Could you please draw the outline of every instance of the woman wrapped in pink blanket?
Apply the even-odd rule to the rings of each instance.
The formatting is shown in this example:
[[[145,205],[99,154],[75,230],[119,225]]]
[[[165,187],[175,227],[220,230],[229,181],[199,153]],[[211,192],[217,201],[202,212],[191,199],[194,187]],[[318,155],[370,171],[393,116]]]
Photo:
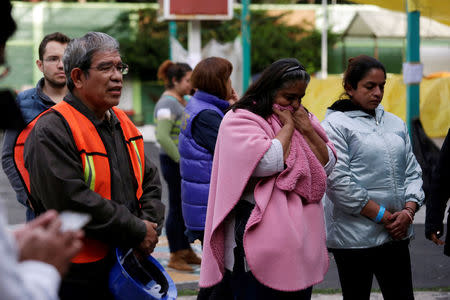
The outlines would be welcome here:
[[[230,294],[220,297],[228,299],[311,299],[312,286],[322,281],[328,268],[328,254],[326,249],[323,210],[321,200],[326,188],[326,179],[336,161],[335,151],[316,117],[310,113],[301,105],[310,77],[298,60],[290,58],[276,61],[264,71],[259,79],[251,85],[242,98],[233,105],[222,121],[219,131],[214,155],[206,221],[203,254],[200,277],[200,287],[222,286]]]

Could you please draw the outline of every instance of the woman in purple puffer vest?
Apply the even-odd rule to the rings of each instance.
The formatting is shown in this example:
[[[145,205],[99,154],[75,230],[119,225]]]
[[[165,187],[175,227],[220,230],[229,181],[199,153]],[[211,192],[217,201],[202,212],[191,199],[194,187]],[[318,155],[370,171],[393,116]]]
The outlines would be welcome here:
[[[230,76],[233,69],[232,65],[228,60],[217,57],[210,57],[199,62],[192,72],[191,81],[192,86],[196,91],[185,108],[182,119],[179,139],[180,169],[182,180],[181,188],[183,216],[187,230],[186,234],[191,242],[198,239],[203,243],[203,237],[207,207],[211,169],[215,145],[220,124],[224,115],[224,111],[237,100],[237,96],[232,87]]]

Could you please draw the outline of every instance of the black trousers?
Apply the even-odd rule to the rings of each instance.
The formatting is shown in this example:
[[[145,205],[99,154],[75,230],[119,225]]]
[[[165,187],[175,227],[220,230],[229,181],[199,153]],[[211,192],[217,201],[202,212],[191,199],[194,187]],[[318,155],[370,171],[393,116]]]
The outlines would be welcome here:
[[[114,263],[114,259],[112,251],[107,257],[97,262],[81,264],[72,264],[68,273],[62,280],[59,292],[59,296],[61,300],[81,300],[79,299],[88,300],[112,300],[114,299],[112,295],[109,291],[109,287],[108,283],[109,277],[109,273]]]
[[[312,286],[300,291],[289,292],[285,292],[272,289],[260,283],[254,276],[251,271],[245,272],[243,260],[243,252],[235,247],[235,263],[233,272],[226,270],[222,281],[218,284],[209,288],[201,288],[198,295],[197,300],[310,300],[312,293]]]
[[[241,199],[234,208],[235,216],[235,240],[237,245],[234,249],[234,264],[232,273],[226,269],[223,280],[219,284],[207,289],[201,288],[196,300],[310,300],[312,293],[312,286],[300,291],[286,292],[272,289],[259,282],[250,271],[246,269],[244,260],[245,256],[243,245],[243,237],[246,224],[255,205]]]
[[[259,282],[254,276],[251,271],[246,271],[244,265],[244,256],[243,249],[239,249],[236,246],[235,251],[235,262],[233,271],[231,275],[231,286],[234,296],[234,300],[310,300],[312,293],[312,286],[300,291],[286,292],[272,289]]]
[[[409,248],[409,240],[398,241],[390,242],[374,248],[358,249],[328,249],[333,253],[337,266],[344,300],[360,300],[369,299],[374,274],[378,282],[385,300],[396,300],[400,299],[405,300],[414,299]]]

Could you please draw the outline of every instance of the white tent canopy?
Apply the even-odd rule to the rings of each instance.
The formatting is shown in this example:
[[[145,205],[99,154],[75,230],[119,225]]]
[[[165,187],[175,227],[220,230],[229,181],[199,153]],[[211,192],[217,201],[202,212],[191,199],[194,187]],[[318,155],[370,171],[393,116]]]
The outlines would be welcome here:
[[[347,28],[343,33],[343,37],[363,37],[386,38],[404,38],[406,35],[407,21],[405,13],[397,12],[386,10],[382,10],[380,11],[359,11],[355,13],[355,15]],[[438,38],[445,39],[450,38],[450,27],[433,20],[425,17],[420,17],[420,34],[421,38]]]

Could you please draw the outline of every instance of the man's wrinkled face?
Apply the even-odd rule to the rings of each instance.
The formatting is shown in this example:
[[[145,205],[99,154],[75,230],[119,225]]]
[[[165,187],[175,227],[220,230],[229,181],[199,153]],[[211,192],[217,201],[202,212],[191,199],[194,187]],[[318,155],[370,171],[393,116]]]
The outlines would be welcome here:
[[[82,75],[80,85],[78,88],[83,101],[95,112],[105,111],[119,104],[123,81],[123,76],[121,71],[119,70],[122,65],[122,61],[119,52],[115,51],[106,52],[102,51],[94,54],[91,61],[91,66],[86,74]]]
[[[42,61],[38,59],[37,64],[43,75],[47,83],[56,88],[60,88],[66,86],[66,77],[64,72],[62,58],[67,45],[66,43],[64,44],[54,41],[50,41],[46,45]]]

